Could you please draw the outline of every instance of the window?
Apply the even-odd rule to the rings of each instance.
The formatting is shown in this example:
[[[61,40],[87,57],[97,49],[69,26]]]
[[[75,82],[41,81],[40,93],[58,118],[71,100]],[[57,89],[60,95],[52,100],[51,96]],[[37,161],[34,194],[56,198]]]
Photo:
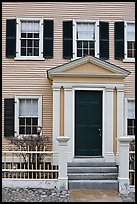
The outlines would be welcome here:
[[[85,57],[83,56],[89,55],[97,57],[100,57],[98,56],[99,50],[99,26],[96,26],[100,24],[99,23],[98,21],[76,21],[75,23],[75,27],[73,33],[74,31],[74,58],[81,57]]]
[[[38,118],[38,99],[19,99],[19,134],[25,134],[25,135],[29,134],[34,135],[32,134],[37,134]]]
[[[40,28],[39,21],[21,21],[21,56],[39,56],[39,49],[40,33]]]
[[[17,58],[26,59],[40,59],[40,57],[43,58],[43,32],[42,19],[17,19],[18,24],[17,29],[17,36],[19,36],[19,38],[17,38],[17,51],[16,56]]]
[[[42,97],[35,97],[37,96],[30,97],[20,96],[16,96],[17,104],[15,108],[16,120],[16,124],[15,122],[16,127],[16,131],[17,135],[36,135],[37,133],[37,127],[38,125],[42,126],[41,121],[42,115],[41,98]]]
[[[95,55],[95,24],[93,23],[77,23],[76,33],[77,35],[77,57],[82,57],[88,55],[96,56]]]
[[[135,101],[133,100],[128,100],[128,104],[127,102],[128,106],[127,117],[127,135],[135,135]]]
[[[125,25],[125,59],[135,59],[135,23],[131,22],[126,22]]]

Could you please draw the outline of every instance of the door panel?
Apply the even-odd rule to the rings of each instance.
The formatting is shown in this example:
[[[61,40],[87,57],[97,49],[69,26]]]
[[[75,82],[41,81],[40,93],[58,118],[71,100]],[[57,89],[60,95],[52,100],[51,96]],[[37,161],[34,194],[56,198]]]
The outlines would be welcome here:
[[[75,156],[101,156],[102,154],[102,91],[75,91]]]

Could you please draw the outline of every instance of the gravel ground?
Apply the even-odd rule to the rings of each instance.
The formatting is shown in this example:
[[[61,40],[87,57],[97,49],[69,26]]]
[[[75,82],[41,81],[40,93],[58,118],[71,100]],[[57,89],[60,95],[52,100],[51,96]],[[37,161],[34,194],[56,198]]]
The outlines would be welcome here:
[[[2,202],[69,202],[69,191],[60,191],[56,189],[34,189],[28,188],[30,189],[24,188],[19,188],[15,189],[4,187],[6,188],[2,188]],[[122,202],[135,202],[135,193],[132,192],[127,195],[129,196],[127,196],[121,194],[120,196],[122,200]]]

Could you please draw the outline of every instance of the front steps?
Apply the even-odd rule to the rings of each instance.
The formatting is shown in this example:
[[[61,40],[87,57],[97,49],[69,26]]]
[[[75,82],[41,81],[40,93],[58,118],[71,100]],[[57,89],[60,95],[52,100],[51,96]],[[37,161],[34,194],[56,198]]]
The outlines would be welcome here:
[[[78,161],[78,162],[73,161],[68,163],[68,188],[71,189],[90,189],[109,190],[117,190],[118,192],[118,182],[117,178],[118,174],[118,170],[116,166],[115,162],[89,162],[81,161],[83,162]]]

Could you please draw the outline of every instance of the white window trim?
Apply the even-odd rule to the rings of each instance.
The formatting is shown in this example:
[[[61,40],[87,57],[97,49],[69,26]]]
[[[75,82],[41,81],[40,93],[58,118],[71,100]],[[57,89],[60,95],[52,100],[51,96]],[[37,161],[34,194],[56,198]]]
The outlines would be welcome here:
[[[127,132],[127,126],[128,112],[128,101],[135,101],[135,98],[125,98],[125,131],[126,135],[131,137],[135,138],[135,135],[128,135]]]
[[[38,96],[30,95],[16,95],[15,98],[15,137],[19,136],[19,99],[38,99],[38,126],[42,126],[42,95],[36,95]]]
[[[77,57],[77,53],[76,38],[76,25],[79,21],[80,22],[95,23],[95,57],[99,58],[99,20],[87,20],[85,19],[81,20],[83,19],[79,20],[74,20],[73,18],[73,58],[72,60],[81,58],[82,57]]]
[[[134,23],[135,25],[135,21],[124,21],[124,57],[123,62],[135,62],[135,58],[128,58],[127,55],[127,24],[130,23]]]
[[[43,57],[43,19],[41,18],[17,18],[16,34],[16,57],[13,59],[18,60],[46,60]],[[33,21],[40,21],[40,31],[39,36],[40,34],[39,39],[40,37],[39,46],[39,56],[21,56],[20,54],[21,40],[20,42],[21,30],[21,20],[25,20],[28,21],[26,20]]]

